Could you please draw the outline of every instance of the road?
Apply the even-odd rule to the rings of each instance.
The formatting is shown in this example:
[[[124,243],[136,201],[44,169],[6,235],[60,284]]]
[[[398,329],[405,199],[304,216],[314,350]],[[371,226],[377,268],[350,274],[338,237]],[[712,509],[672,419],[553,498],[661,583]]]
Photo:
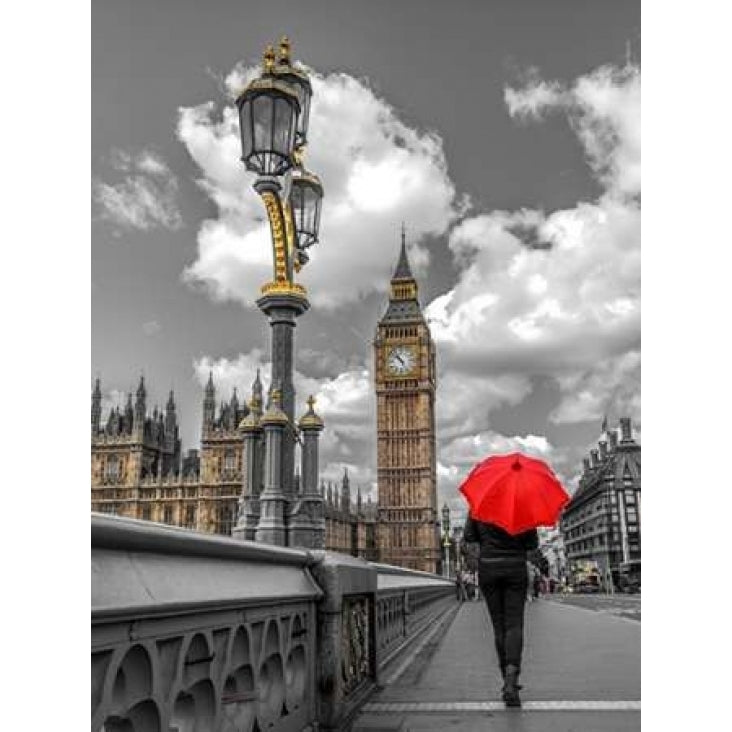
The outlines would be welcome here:
[[[396,679],[392,670],[385,675],[386,687],[371,698],[354,724],[352,732],[412,732],[446,730],[465,732],[625,732],[640,730],[640,620],[629,617],[640,613],[639,597],[609,598],[577,595],[543,598],[526,605],[526,637],[521,681],[523,706],[520,710],[508,709],[499,701],[501,684],[487,612],[483,602],[464,603],[448,628],[435,627],[433,635],[403,668]]]
[[[641,619],[641,598],[639,594],[632,595],[620,594],[608,595],[607,594],[556,594],[546,595],[544,599],[554,602],[558,602],[603,613],[638,621]]]

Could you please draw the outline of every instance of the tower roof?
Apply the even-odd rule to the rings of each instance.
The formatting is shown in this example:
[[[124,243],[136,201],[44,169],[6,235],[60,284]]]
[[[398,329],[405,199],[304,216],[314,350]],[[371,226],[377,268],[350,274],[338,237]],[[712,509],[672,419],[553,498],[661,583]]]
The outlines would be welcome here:
[[[405,231],[404,225],[402,225],[401,245],[398,263],[391,281],[391,289],[387,311],[381,320],[382,323],[389,322],[423,322],[424,318],[419,304],[417,283],[412,273],[407,253]]]
[[[405,233],[405,228],[402,223],[401,240],[401,246],[399,258],[392,280],[412,280],[414,279],[409,262],[406,248]]]

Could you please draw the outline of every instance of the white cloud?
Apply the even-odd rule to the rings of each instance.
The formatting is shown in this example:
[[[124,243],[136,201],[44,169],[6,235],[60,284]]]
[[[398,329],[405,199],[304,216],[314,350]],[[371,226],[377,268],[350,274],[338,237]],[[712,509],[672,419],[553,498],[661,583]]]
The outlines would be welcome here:
[[[590,164],[609,191],[633,196],[640,193],[641,170],[641,140],[640,119],[641,75],[638,66],[628,65],[622,68],[603,66],[578,79],[570,86],[555,81],[546,83],[534,74],[529,82],[520,89],[506,88],[505,100],[512,117],[539,119],[546,111],[561,110],[567,113],[569,120],[582,142]]]
[[[639,380],[634,377],[634,353],[638,353],[640,338],[640,203],[636,196],[640,191],[639,106],[640,72],[629,67],[622,70],[603,68],[577,80],[571,87],[534,80],[524,89],[507,91],[506,100],[513,115],[538,116],[547,109],[557,109],[566,113],[586,152],[588,161],[605,190],[595,202],[578,202],[574,207],[547,213],[539,210],[495,211],[465,219],[450,232],[449,246],[461,270],[455,287],[428,305],[427,312],[447,372],[470,374],[510,375],[514,379],[538,374],[556,377],[565,397],[552,416],[556,423],[594,418],[614,403],[616,408],[639,410]]]
[[[559,406],[549,416],[550,421],[557,423],[568,423],[601,419],[611,407],[615,418],[628,416],[633,420],[640,420],[640,392],[641,358],[639,349],[602,362],[592,369],[558,376],[559,385],[566,396]]]
[[[532,68],[527,70],[523,85],[518,89],[508,88],[504,89],[504,99],[510,114],[525,120],[540,118],[548,109],[552,109],[565,102],[567,94],[562,84],[556,81],[548,82],[540,78],[538,69]]]
[[[463,204],[457,201],[454,185],[449,177],[441,139],[434,133],[416,131],[400,121],[395,110],[364,83],[346,74],[312,75],[313,93],[306,166],[321,177],[325,191],[319,244],[310,251],[312,261],[300,272],[300,280],[308,289],[313,303],[321,307],[334,307],[343,302],[352,302],[373,291],[384,291],[397,256],[400,222],[406,221],[409,241],[416,243],[410,253],[414,270],[424,272],[428,252],[417,243],[424,234],[444,234]],[[203,222],[199,230],[197,259],[185,270],[184,280],[204,285],[213,298],[235,300],[250,306],[258,294],[260,285],[271,278],[272,262],[270,235],[264,209],[251,185],[255,177],[242,166],[237,115],[233,105],[219,111],[212,102],[179,111],[178,136],[201,171],[200,184],[217,206],[217,217]],[[239,65],[226,80],[232,93],[241,89],[254,70]]]
[[[117,171],[125,174],[122,182],[112,185],[97,179],[93,180],[93,196],[101,211],[101,217],[123,227],[147,230],[160,226],[164,228],[179,229],[184,224],[176,203],[178,185],[177,180],[163,160],[150,151],[144,151],[135,157],[123,151],[113,151],[112,164]]]

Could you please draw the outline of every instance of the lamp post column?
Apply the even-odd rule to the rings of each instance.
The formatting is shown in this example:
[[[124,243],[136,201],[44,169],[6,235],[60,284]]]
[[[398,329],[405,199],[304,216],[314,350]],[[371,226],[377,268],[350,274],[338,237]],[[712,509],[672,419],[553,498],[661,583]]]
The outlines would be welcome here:
[[[309,409],[299,421],[300,434],[302,435],[302,491],[298,498],[297,509],[288,528],[290,545],[318,549],[325,549],[325,527],[324,500],[319,488],[319,467],[318,444],[320,433],[324,427],[323,421],[314,411],[315,398],[311,395],[308,400]]]
[[[287,418],[280,408],[280,396],[277,390],[273,390],[271,397],[271,404],[261,421],[265,436],[265,460],[264,487],[260,497],[260,516],[255,535],[255,541],[281,546],[286,546],[285,508],[287,497],[282,491],[281,474],[281,453],[283,433],[287,426]]]
[[[262,430],[260,419],[259,405],[253,401],[249,415],[242,420],[239,429],[243,436],[242,477],[242,492],[239,503],[237,524],[232,531],[232,535],[236,538],[253,541],[255,538],[256,530],[260,515],[259,492],[260,481],[259,466],[259,458]]]

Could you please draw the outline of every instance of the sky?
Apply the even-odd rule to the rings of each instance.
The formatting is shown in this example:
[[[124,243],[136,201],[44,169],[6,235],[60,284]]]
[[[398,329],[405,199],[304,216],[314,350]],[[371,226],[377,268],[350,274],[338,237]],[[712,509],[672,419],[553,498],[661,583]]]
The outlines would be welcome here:
[[[100,377],[107,407],[122,401],[144,372],[151,406],[164,404],[171,387],[176,394],[185,450],[199,446],[202,386],[212,370],[220,398],[229,399],[232,387],[247,395],[257,366],[268,372],[268,324],[253,302],[271,270],[271,250],[263,207],[241,162],[233,97],[242,88],[266,45],[288,34],[295,58],[310,69],[314,90],[306,165],[321,177],[325,189],[321,237],[301,275],[313,307],[299,321],[296,336],[296,386],[300,412],[311,392],[327,425],[321,440],[321,474],[335,480],[347,466],[353,482],[375,497],[376,455],[371,343],[398,255],[401,223],[405,223],[410,257],[438,353],[438,501],[465,513],[456,487],[475,462],[488,454],[520,450],[548,459],[570,492],[575,489],[582,459],[600,436],[601,420],[630,416],[640,441],[640,2],[513,0],[278,2],[100,0],[92,5],[91,238],[92,379]]]

